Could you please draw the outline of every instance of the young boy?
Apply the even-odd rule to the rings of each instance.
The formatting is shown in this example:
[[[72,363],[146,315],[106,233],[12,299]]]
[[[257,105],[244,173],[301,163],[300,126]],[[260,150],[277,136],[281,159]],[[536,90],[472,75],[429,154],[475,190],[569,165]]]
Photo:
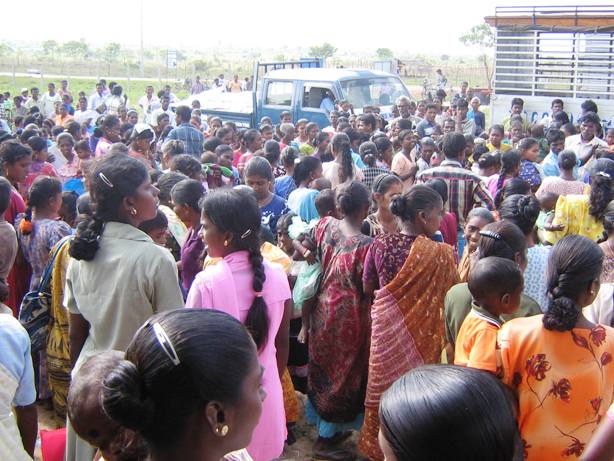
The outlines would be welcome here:
[[[67,407],[68,417],[75,433],[99,451],[106,461],[139,461],[148,459],[148,450],[144,442],[134,431],[125,428],[112,421],[106,414],[101,404],[101,396],[104,378],[123,360],[124,355],[121,351],[105,351],[87,360],[72,379],[67,401]]]
[[[473,298],[471,311],[465,319],[460,329],[456,342],[454,364],[476,368],[497,373],[496,348],[497,333],[502,324],[501,315],[514,313],[519,307],[524,283],[522,274],[518,266],[514,261],[498,257],[489,257],[479,260],[471,269],[468,281],[468,286]]]
[[[168,225],[168,220],[166,216],[162,211],[158,210],[156,214],[156,217],[148,221],[143,222],[139,225],[139,229],[146,234],[159,246],[166,247],[166,243],[169,236]]]

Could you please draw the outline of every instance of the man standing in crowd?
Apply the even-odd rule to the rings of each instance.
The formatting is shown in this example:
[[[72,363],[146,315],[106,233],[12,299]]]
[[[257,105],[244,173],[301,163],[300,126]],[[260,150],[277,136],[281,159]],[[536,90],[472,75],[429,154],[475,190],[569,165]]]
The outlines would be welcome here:
[[[155,107],[155,105],[159,103],[158,97],[154,95],[154,89],[152,85],[148,85],[146,88],[146,94],[139,99],[139,105],[143,111],[145,123],[153,124],[151,118],[152,113]]]
[[[96,84],[96,91],[90,96],[89,103],[89,109],[92,110],[98,111],[98,109],[102,107],[105,101],[106,97],[104,93],[105,89],[105,86],[102,80]]]
[[[196,76],[196,79],[194,84],[192,85],[191,90],[191,94],[193,95],[201,93],[205,91],[205,87],[203,83],[201,82],[200,77],[201,76]]]
[[[26,101],[25,106],[27,110],[29,110],[33,107],[38,107],[40,111],[41,109],[41,103],[39,89],[36,87],[32,87],[30,91],[31,95],[31,97]]]
[[[41,101],[41,107],[39,107],[43,115],[47,118],[54,117],[56,112],[55,110],[57,102],[61,102],[62,100],[61,96],[57,93],[55,88],[55,84],[51,82],[48,85],[48,91],[42,96]]]
[[[185,153],[192,155],[198,158],[203,152],[204,135],[197,129],[189,123],[191,118],[191,109],[187,106],[178,106],[176,109],[176,121],[177,127],[172,130],[166,139],[167,141],[174,140],[180,140],[184,142],[185,148]]]
[[[175,127],[175,121],[174,123],[175,117],[173,112],[169,107],[171,101],[169,95],[163,94],[160,99],[161,107],[158,108],[152,111],[151,114],[149,123],[153,126],[157,126],[157,120],[159,115],[163,114],[167,114],[169,117],[170,124]],[[189,123],[189,117],[188,120]]]

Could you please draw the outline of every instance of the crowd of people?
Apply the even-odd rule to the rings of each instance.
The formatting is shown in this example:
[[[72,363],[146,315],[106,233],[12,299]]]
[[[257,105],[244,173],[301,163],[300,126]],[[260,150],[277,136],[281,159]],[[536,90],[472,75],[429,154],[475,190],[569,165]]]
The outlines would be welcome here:
[[[612,459],[614,451],[614,131],[604,132],[595,102],[586,100],[578,124],[571,123],[561,100],[552,101],[552,113],[540,120],[526,120],[522,98],[513,99],[509,116],[488,127],[478,98],[470,98],[468,83],[447,102],[445,92],[430,102],[398,98],[391,121],[380,116],[378,107],[353,108],[345,101],[336,101],[326,128],[283,111],[277,121],[264,117],[257,128],[238,129],[234,123],[202,113],[198,104],[169,108],[175,97],[167,86],[156,95],[150,86],[133,110],[120,85],[99,81],[92,95],[79,94],[77,110],[67,81],[56,91],[53,82],[41,97],[36,87],[0,104],[0,310],[0,459],[31,459],[37,438],[37,405],[48,405],[67,434],[61,445],[67,461],[118,460],[274,460],[296,439],[292,429],[302,416],[318,430],[312,456],[325,460],[481,460]],[[358,444],[346,442],[356,432]]]

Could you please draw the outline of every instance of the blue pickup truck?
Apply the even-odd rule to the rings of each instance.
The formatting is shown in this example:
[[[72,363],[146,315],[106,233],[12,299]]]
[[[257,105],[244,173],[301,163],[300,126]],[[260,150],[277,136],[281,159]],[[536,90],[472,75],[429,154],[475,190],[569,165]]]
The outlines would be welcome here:
[[[397,98],[402,95],[409,96],[409,92],[398,76],[378,71],[323,68],[321,59],[306,60],[277,63],[256,63],[254,73],[254,91],[237,93],[221,92],[221,89],[215,89],[191,96],[178,104],[190,105],[196,98],[200,103],[203,114],[219,116],[223,121],[233,121],[238,127],[247,128],[258,127],[261,118],[267,116],[279,124],[281,112],[289,111],[294,121],[303,118],[317,123],[321,128],[329,125],[328,114],[333,101],[347,100],[354,108],[355,114],[360,114],[365,105],[379,106],[382,117],[390,119],[392,106]]]

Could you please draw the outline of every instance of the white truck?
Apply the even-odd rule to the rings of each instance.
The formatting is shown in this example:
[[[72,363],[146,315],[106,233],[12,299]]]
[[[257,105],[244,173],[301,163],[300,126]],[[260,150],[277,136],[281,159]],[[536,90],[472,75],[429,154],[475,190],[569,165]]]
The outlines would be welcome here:
[[[495,16],[486,16],[485,21],[495,29],[495,48],[493,92],[491,100],[491,123],[499,122],[509,115],[512,98],[519,97],[524,100],[524,114],[529,121],[538,122],[549,114],[552,100],[561,99],[572,122],[576,122],[581,114],[581,103],[590,98],[597,104],[604,128],[614,127],[614,5],[600,6],[569,6],[497,7]]]

